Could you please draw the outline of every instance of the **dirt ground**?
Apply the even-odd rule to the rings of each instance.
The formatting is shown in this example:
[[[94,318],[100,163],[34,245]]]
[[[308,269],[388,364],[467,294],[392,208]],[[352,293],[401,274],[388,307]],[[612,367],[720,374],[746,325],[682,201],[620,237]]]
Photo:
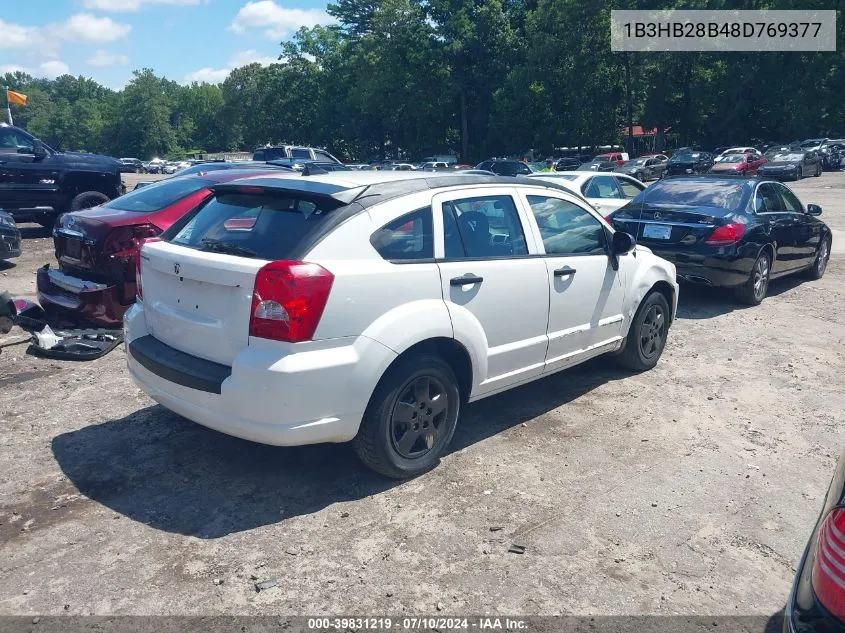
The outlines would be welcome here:
[[[91,363],[56,362],[26,355],[20,329],[0,339],[0,614],[622,614],[771,615],[781,610],[845,437],[845,392],[842,373],[845,327],[845,173],[827,173],[793,185],[802,200],[824,206],[823,218],[836,230],[834,255],[823,280],[787,279],[771,283],[769,298],[760,307],[743,309],[722,291],[682,287],[679,312],[662,360],[654,371],[631,376],[599,360],[465,408],[450,453],[434,472],[405,483],[386,481],[360,467],[348,446],[268,448],[204,429],[157,406],[130,383],[122,348]],[[48,231],[24,224],[24,256],[0,267],[0,287],[17,296],[35,296],[34,269],[54,259]],[[277,587],[256,593],[255,580],[278,579]],[[525,554],[508,553],[511,544],[523,545]]]

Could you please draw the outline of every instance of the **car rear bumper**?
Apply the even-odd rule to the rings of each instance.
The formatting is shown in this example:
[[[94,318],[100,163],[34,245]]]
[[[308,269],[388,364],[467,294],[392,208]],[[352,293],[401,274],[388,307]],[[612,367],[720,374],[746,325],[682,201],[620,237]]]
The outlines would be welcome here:
[[[0,233],[0,260],[10,259],[21,255],[21,237],[18,231],[4,231]]]
[[[265,444],[285,446],[350,441],[356,435],[371,394],[382,374],[397,355],[390,349],[367,337],[353,337],[289,346],[297,351],[285,353],[280,346],[256,344],[246,347],[236,356],[231,367],[208,361],[172,348],[152,337],[147,330],[142,306],[136,305],[125,314],[124,325],[128,368],[135,383],[152,398],[170,410],[199,424],[233,436]]]
[[[735,287],[747,282],[754,262],[753,256],[749,257],[738,256],[735,249],[729,249],[724,253],[700,253],[663,250],[651,244],[647,244],[654,254],[675,264],[677,280],[685,282],[712,286],[729,287]]]
[[[121,304],[122,293],[119,285],[97,284],[62,274],[54,269],[40,268],[37,272],[37,295],[39,303],[48,312],[63,314],[75,320],[84,320],[103,327],[119,327],[122,322],[123,316],[129,306]]]

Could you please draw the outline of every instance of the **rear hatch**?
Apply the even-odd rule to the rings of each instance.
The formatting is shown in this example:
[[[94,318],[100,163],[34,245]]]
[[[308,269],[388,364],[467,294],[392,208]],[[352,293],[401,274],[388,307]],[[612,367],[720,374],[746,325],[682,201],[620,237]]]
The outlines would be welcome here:
[[[306,192],[250,187],[248,191],[223,185],[208,203],[189,213],[164,233],[161,241],[145,245],[141,254],[141,264],[145,320],[151,335],[177,350],[218,363],[231,365],[238,353],[248,345],[253,291],[257,272],[270,261],[299,259],[306,248],[302,245],[324,225],[328,216],[343,203],[327,196],[315,196]]]

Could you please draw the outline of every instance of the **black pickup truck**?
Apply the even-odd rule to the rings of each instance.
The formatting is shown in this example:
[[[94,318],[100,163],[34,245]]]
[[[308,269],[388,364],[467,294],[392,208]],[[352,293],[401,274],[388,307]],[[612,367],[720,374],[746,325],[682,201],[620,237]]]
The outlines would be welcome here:
[[[125,190],[121,180],[119,160],[110,157],[93,154],[58,152],[20,128],[0,123],[0,207],[17,219],[30,218],[44,226],[52,227],[58,214],[88,208],[101,204],[122,194]]]

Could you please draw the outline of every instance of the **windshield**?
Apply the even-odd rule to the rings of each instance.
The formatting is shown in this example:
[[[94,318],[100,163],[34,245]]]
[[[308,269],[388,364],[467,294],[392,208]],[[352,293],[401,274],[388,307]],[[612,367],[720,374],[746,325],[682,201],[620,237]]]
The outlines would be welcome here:
[[[212,181],[196,178],[180,178],[169,179],[134,190],[103,205],[106,208],[142,213],[151,213],[162,209],[187,196],[211,185]]]
[[[669,160],[671,162],[693,162],[698,159],[699,155],[698,153],[683,152],[685,153],[676,154],[672,156]]]
[[[162,239],[176,244],[201,250],[269,260],[289,259],[296,248],[305,237],[320,227],[329,213],[341,204],[331,199],[304,199],[291,194],[282,193],[264,194],[221,193],[200,208],[184,217],[161,235]]]
[[[800,144],[801,147],[810,148],[818,146],[826,139],[810,139],[805,141]]]
[[[787,154],[781,154],[776,157],[776,161],[787,162],[801,162],[804,158],[804,153],[789,153]]]
[[[724,156],[720,162],[725,163],[741,163],[745,162],[745,156],[741,154],[733,154]]]
[[[718,180],[688,179],[669,179],[660,181],[648,187],[635,198],[633,202],[644,202],[652,204],[664,204],[673,206],[708,207],[714,207],[728,209],[736,209],[740,207],[744,191],[744,183],[731,180]]]
[[[633,167],[646,165],[645,164],[648,159],[641,158],[637,159],[630,160],[624,163],[623,167]]]

